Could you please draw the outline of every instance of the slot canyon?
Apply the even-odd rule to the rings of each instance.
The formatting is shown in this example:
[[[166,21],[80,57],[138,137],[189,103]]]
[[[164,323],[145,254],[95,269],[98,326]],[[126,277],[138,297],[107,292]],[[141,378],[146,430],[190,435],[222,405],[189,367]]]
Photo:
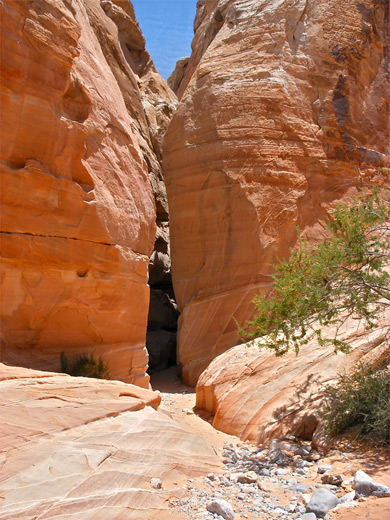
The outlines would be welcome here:
[[[189,520],[278,518],[350,520],[384,516],[390,507],[390,473],[386,464],[389,449],[350,452],[332,445],[321,427],[325,390],[343,371],[349,373],[360,363],[388,367],[390,360],[390,307],[369,331],[358,319],[347,319],[340,333],[352,352],[334,354],[334,347],[312,338],[299,352],[276,357],[272,351],[244,342],[238,331],[254,315],[253,297],[270,290],[275,264],[299,246],[299,237],[315,245],[327,238],[327,223],[340,203],[351,205],[362,187],[383,192],[390,189],[390,10],[388,0],[188,0],[196,5],[190,56],[180,58],[166,82],[153,62],[131,0],[0,0],[1,17],[0,152],[1,188],[0,364],[1,408],[0,516],[2,520],[80,519]],[[343,493],[356,493],[359,470],[367,471],[381,490],[351,498],[354,508],[332,506],[322,515],[309,506],[310,495],[323,487],[341,503]],[[105,367],[104,380],[67,374],[63,365],[84,357]],[[320,463],[346,474],[342,484],[321,480]],[[290,487],[304,484],[306,501]],[[294,456],[302,462],[300,474],[291,469]],[[275,494],[275,507],[268,504]]]

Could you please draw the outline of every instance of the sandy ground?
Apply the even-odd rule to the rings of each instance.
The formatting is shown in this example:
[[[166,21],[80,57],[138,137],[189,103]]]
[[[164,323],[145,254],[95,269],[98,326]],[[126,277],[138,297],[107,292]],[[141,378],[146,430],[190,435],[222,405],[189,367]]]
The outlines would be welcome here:
[[[162,395],[162,402],[159,408],[160,411],[168,412],[171,417],[185,429],[204,438],[218,451],[222,449],[225,441],[234,444],[240,443],[240,439],[234,436],[226,434],[215,429],[211,426],[212,415],[198,410],[194,414],[194,410],[196,398],[195,389],[184,385],[177,375],[175,366],[164,371],[151,375],[151,383],[154,390],[158,390]]]
[[[176,367],[172,367],[167,370],[151,375],[151,382],[153,389],[162,393],[162,400],[160,411],[168,414],[185,429],[204,438],[213,446],[221,461],[221,474],[223,469],[222,454],[224,443],[228,442],[236,446],[242,443],[239,438],[215,430],[211,424],[212,418],[210,414],[195,409],[195,389],[188,387],[181,382],[176,373]],[[360,446],[353,447],[349,446],[326,458],[321,459],[321,464],[332,464],[335,473],[343,473],[347,479],[360,469],[370,474],[375,481],[390,486],[390,450],[368,450]],[[329,512],[326,518],[330,520],[361,520],[365,519],[376,520],[390,520],[390,498],[377,498],[372,497],[360,499],[359,506],[349,509],[344,509],[333,512]],[[320,484],[320,475],[310,474],[305,481],[306,485]],[[288,495],[281,489],[278,498],[281,504],[288,502]],[[235,520],[246,519],[236,507],[236,513]],[[204,487],[202,479],[196,479],[199,487]],[[343,490],[343,494],[353,489],[348,487]]]

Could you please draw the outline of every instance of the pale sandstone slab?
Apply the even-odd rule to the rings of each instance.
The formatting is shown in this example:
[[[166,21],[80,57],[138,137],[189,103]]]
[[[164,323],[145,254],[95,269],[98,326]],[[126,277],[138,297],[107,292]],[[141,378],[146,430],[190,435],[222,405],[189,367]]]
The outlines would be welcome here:
[[[154,410],[160,402],[160,395],[148,390],[119,382],[94,380],[0,365],[0,387],[3,398],[0,406],[1,424],[0,462],[1,466],[1,519],[66,518],[89,519],[95,518],[108,519],[124,518],[139,519],[180,518],[170,514],[168,506],[169,491],[187,478],[206,474],[220,466],[214,450],[206,441],[184,430],[168,417]],[[164,490],[158,491],[150,489],[150,479],[154,477],[161,478]]]
[[[171,214],[172,268],[174,287],[181,314],[178,336],[178,356],[185,381],[194,385],[200,373],[214,357],[239,341],[235,319],[242,325],[251,315],[251,298],[270,282],[266,275],[277,258],[284,258],[296,241],[296,226],[309,239],[318,240],[323,236],[325,219],[337,202],[349,200],[359,186],[381,167],[389,164],[390,123],[388,61],[389,2],[369,0],[360,4],[354,1],[220,0],[198,1],[192,53],[178,91],[180,102],[165,138],[164,167]]]
[[[368,332],[349,319],[340,334],[351,346],[351,354],[334,353],[333,347],[319,345],[314,339],[301,348],[297,356],[294,351],[278,358],[269,350],[259,348],[260,339],[253,343],[235,346],[215,359],[201,375],[196,388],[196,407],[214,413],[213,426],[227,433],[236,435],[243,439],[259,444],[267,443],[274,438],[282,438],[288,434],[312,440],[320,447],[323,443],[319,411],[324,401],[324,391],[328,385],[336,382],[339,374],[355,369],[358,362],[374,363],[389,356],[390,348],[389,332],[390,320],[389,312],[378,328]]]

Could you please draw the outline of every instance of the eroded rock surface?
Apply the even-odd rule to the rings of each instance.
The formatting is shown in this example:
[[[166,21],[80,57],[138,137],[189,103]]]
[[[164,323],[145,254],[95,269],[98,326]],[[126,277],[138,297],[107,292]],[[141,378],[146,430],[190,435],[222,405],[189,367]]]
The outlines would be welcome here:
[[[175,96],[157,72],[145,48],[145,42],[135,18],[131,4],[125,0],[74,0],[21,2],[16,0],[2,2],[1,118],[2,232],[1,266],[2,321],[1,360],[45,370],[59,370],[61,350],[70,356],[82,352],[93,352],[108,364],[111,377],[148,387],[145,340],[149,301],[148,276],[148,260],[153,250],[157,225],[167,241],[167,206],[160,165],[162,136],[176,102]]]
[[[348,199],[362,183],[381,167],[389,164],[390,123],[389,98],[389,5],[387,1],[369,0],[362,3],[342,1],[199,0],[194,29],[193,52],[177,91],[180,101],[165,138],[165,172],[171,215],[171,243],[175,294],[181,313],[178,336],[179,361],[185,381],[194,385],[200,373],[212,359],[239,341],[235,319],[242,324],[251,316],[253,296],[270,282],[266,275],[277,257],[284,258],[296,241],[296,226],[300,227],[305,237],[316,240],[323,236],[324,220],[338,201]]]
[[[263,444],[274,438],[281,438],[291,435],[310,440],[321,449],[327,449],[327,441],[322,435],[319,411],[324,401],[325,390],[328,385],[334,383],[342,372],[355,369],[358,362],[373,364],[382,359],[388,359],[390,352],[389,328],[390,324],[390,311],[378,328],[368,332],[361,328],[352,319],[346,322],[340,336],[351,345],[351,354],[335,354],[333,347],[327,346],[320,347],[314,339],[301,348],[297,356],[294,351],[277,358],[268,349],[260,349],[258,343],[235,346],[215,359],[201,375],[196,388],[197,398],[196,403],[198,407],[214,414],[213,426],[227,433],[236,435],[251,442]]]
[[[2,400],[0,405],[1,425],[0,461],[1,520],[48,518],[107,519],[122,518],[151,520],[165,518],[184,518],[169,511],[168,501],[176,492],[178,482],[216,470],[220,465],[214,450],[205,440],[184,430],[166,415],[155,410],[160,402],[160,395],[148,390],[118,382],[94,380],[0,365],[0,385]],[[161,479],[163,489],[155,490],[149,485],[152,478]]]
[[[167,81],[171,89],[176,93],[177,93],[180,87],[182,81],[185,75],[186,71],[190,58],[188,57],[183,57],[178,60],[174,70],[169,77]]]

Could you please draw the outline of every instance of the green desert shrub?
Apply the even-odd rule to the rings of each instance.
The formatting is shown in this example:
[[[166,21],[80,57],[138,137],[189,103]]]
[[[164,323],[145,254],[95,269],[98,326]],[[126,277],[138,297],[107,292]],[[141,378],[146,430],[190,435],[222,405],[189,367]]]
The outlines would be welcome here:
[[[359,435],[376,443],[390,445],[390,372],[389,367],[383,364],[379,366],[368,366],[360,364],[353,373],[340,375],[337,385],[328,389],[328,400],[322,414],[326,433],[333,436],[344,433],[351,428],[356,428]]]
[[[73,376],[80,376],[103,379],[108,377],[108,367],[104,363],[101,357],[96,361],[92,353],[90,355],[83,353],[70,360],[65,356],[64,352],[61,352],[61,368],[63,372]]]
[[[254,317],[238,330],[245,341],[263,337],[262,345],[274,350],[277,355],[282,355],[293,347],[298,354],[299,348],[315,337],[320,344],[332,344],[336,350],[348,352],[350,346],[339,337],[339,329],[349,317],[360,319],[368,329],[376,327],[383,311],[390,306],[390,191],[374,189],[374,193],[355,200],[351,207],[340,203],[327,222],[328,231],[326,240],[317,245],[299,239],[296,251],[291,252],[289,259],[280,261],[276,266],[274,274],[269,276],[273,286],[267,294],[261,293],[254,298]]]

